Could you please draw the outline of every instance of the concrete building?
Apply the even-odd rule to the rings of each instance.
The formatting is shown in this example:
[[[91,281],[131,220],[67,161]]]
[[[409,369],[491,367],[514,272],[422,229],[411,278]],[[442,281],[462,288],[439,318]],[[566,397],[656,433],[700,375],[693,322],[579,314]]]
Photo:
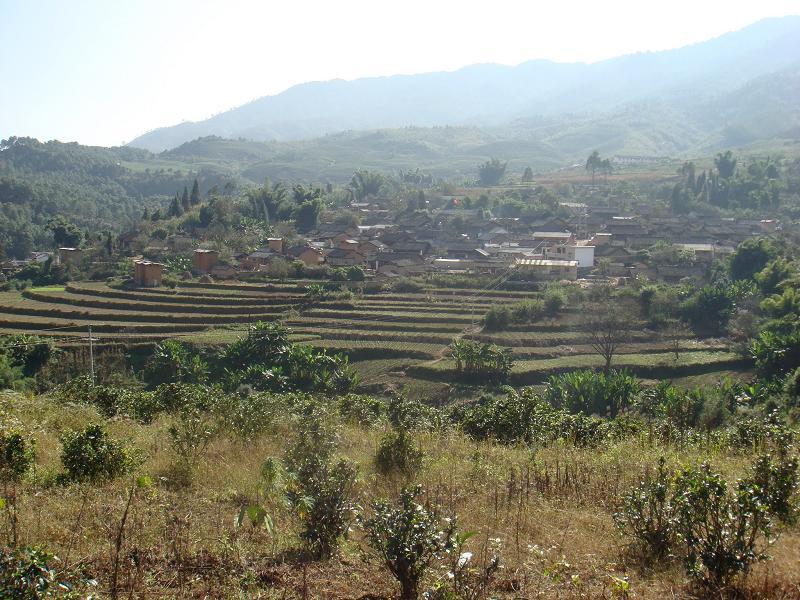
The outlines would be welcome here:
[[[146,260],[136,260],[134,263],[134,284],[141,287],[157,287],[162,284],[163,264]]]
[[[537,259],[524,258],[516,261],[515,265],[518,270],[532,279],[567,280],[573,281],[577,279],[578,260],[570,260]]]

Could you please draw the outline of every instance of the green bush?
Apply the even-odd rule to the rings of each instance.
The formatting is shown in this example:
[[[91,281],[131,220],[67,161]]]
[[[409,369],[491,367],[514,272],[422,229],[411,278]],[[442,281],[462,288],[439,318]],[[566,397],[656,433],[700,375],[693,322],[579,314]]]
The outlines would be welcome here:
[[[62,450],[61,459],[64,469],[62,479],[68,482],[94,482],[113,479],[127,473],[133,468],[134,462],[132,452],[120,443],[110,437],[104,427],[98,424],[89,424],[83,430],[65,432],[61,437]]]
[[[554,287],[549,287],[545,292],[543,302],[544,300],[544,309],[546,314],[550,316],[554,316],[563,309],[566,303],[566,295],[562,289]]]
[[[511,311],[507,305],[493,305],[484,317],[484,325],[487,330],[494,331],[501,331],[507,329],[512,319]]]
[[[539,320],[546,312],[544,300],[539,299],[533,299],[515,303],[510,307],[511,313],[511,321],[515,324],[528,324]]]
[[[450,346],[451,355],[455,362],[456,371],[472,378],[483,378],[489,382],[498,383],[505,381],[513,367],[513,359],[509,348],[500,348],[492,344],[484,344],[471,340],[460,338],[453,340]]]
[[[621,531],[633,537],[635,541],[646,553],[649,559],[658,560],[665,558],[673,549],[676,538],[675,518],[671,503],[671,479],[662,456],[655,474],[648,471],[639,484],[621,498],[619,509],[614,515],[614,519]]]
[[[435,511],[426,508],[416,500],[421,493],[421,487],[413,489],[402,489],[399,503],[394,505],[384,500],[374,502],[371,507],[373,515],[362,522],[369,546],[378,554],[384,565],[400,584],[401,590],[400,598],[404,600],[415,600],[419,597],[421,581],[433,562],[442,557],[453,549],[456,527],[454,519],[444,523]]]
[[[407,477],[415,475],[421,467],[424,454],[422,450],[414,444],[414,440],[407,428],[403,426],[396,426],[385,435],[379,444],[375,459],[375,465],[378,471],[383,474],[399,473]]]
[[[0,481],[10,483],[19,481],[32,468],[35,458],[35,440],[26,438],[19,430],[7,428],[0,428]]]
[[[765,551],[773,539],[773,528],[768,508],[763,501],[763,493],[754,482],[745,480],[739,482],[733,492],[729,490],[727,482],[706,463],[698,469],[686,468],[676,476],[673,500],[678,535],[685,547],[685,558],[687,571],[698,583],[715,590],[727,587],[740,575],[746,575],[753,564],[767,558]]]
[[[524,388],[518,391],[507,388],[505,396],[482,398],[478,401],[456,408],[451,415],[466,434],[478,440],[491,439],[506,444],[523,443],[534,446],[547,446],[558,439],[580,447],[596,445],[609,436],[611,429],[611,422],[583,415],[572,415],[563,410],[555,408],[532,388]]]
[[[155,386],[166,383],[203,383],[208,379],[208,365],[198,353],[191,347],[177,340],[165,340],[156,346],[144,372],[144,378],[151,386]]]
[[[309,406],[299,422],[297,439],[287,452],[285,462],[288,477],[287,486],[287,500],[298,516],[302,525],[301,537],[310,553],[317,558],[329,558],[337,549],[341,539],[347,532],[355,513],[354,490],[357,472],[354,466],[347,461],[336,457],[337,433],[328,422],[327,415],[317,407]]]
[[[392,287],[392,291],[396,293],[420,293],[425,289],[424,285],[411,279],[403,277],[400,277],[393,282]]]
[[[0,598],[12,600],[39,600],[47,598],[63,598],[76,597],[69,593],[70,586],[58,579],[56,572],[51,566],[56,559],[52,554],[40,548],[27,547],[23,548],[0,548]]]

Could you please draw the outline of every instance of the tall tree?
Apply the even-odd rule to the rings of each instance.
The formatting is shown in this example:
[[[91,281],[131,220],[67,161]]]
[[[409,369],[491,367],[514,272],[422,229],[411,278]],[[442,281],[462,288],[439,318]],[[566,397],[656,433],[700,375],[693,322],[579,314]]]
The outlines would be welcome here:
[[[199,205],[201,201],[198,181],[195,177],[193,184],[190,195],[190,202],[191,206],[195,206]]]
[[[718,154],[715,159],[714,162],[720,177],[725,180],[730,179],[734,174],[736,169],[737,159],[733,155],[731,151],[727,150],[726,152]]]
[[[168,212],[168,217],[177,217],[182,215],[184,211],[182,205],[179,195],[178,196],[177,192],[171,203]]]
[[[181,198],[181,206],[184,212],[190,210],[191,206],[188,189],[185,185],[183,191]]]
[[[527,166],[529,167],[526,167],[523,173],[521,181],[524,183],[528,183],[533,181],[533,173],[531,167]]]
[[[631,312],[622,308],[617,299],[609,298],[600,306],[598,311],[587,314],[584,319],[584,330],[588,333],[590,345],[604,360],[604,372],[609,373],[613,358],[623,344],[629,340],[629,329],[631,322]]]
[[[597,150],[594,150],[587,159],[585,167],[587,171],[590,171],[592,175],[592,185],[595,186],[595,180],[596,172],[601,169],[602,164],[602,160]]]

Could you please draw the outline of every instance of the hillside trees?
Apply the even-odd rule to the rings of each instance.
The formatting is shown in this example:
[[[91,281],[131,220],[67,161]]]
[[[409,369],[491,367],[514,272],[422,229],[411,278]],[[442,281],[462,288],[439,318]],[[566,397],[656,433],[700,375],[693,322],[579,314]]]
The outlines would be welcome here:
[[[199,205],[201,202],[199,187],[199,183],[196,177],[193,182],[192,188],[190,194],[190,205],[193,207]]]
[[[355,172],[348,186],[357,201],[362,202],[368,197],[373,196],[377,196],[380,192],[385,183],[385,178],[378,172],[367,170],[360,170]]]
[[[478,179],[480,184],[484,186],[495,186],[499,184],[507,169],[507,162],[502,162],[497,158],[493,158],[478,166]]]

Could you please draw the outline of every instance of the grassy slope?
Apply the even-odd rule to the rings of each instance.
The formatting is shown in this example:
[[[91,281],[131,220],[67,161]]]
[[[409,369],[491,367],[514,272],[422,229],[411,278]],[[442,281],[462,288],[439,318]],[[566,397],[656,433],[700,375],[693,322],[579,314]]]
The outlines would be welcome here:
[[[641,570],[636,555],[627,554],[611,520],[618,495],[634,484],[646,466],[652,467],[663,453],[669,465],[696,464],[708,458],[730,478],[741,475],[751,457],[698,446],[681,450],[630,440],[598,449],[582,450],[561,446],[536,451],[472,442],[456,432],[444,434],[415,433],[415,442],[427,455],[417,480],[429,491],[428,500],[442,506],[444,513],[457,515],[460,529],[477,533],[466,545],[480,565],[489,538],[500,540],[504,567],[489,593],[496,598],[608,598],[614,577],[629,579],[631,595],[641,599],[686,598],[685,576],[677,562],[664,561],[654,570]],[[268,456],[280,457],[292,439],[293,428],[282,414],[266,434],[245,443],[227,434],[214,442],[198,465],[193,487],[174,489],[173,454],[169,445],[168,416],[146,426],[118,418],[107,423],[112,434],[139,449],[142,462],[137,472],[153,477],[155,488],[138,494],[130,514],[122,554],[137,557],[137,563],[124,560],[120,580],[135,597],[208,597],[291,598],[303,596],[304,571],[310,597],[388,597],[397,592],[394,583],[375,558],[369,558],[361,531],[354,527],[338,558],[301,565],[292,550],[298,547],[296,520],[278,500],[261,500],[274,519],[275,531],[234,527],[234,517],[242,505],[257,500],[261,462]],[[107,595],[111,545],[132,477],[95,487],[62,487],[52,484],[53,475],[60,469],[58,436],[65,430],[104,420],[92,408],[79,405],[61,405],[46,397],[8,396],[13,413],[38,440],[36,480],[19,485],[20,529],[23,543],[47,543],[70,573],[97,578],[100,596]],[[403,481],[377,475],[371,463],[383,430],[344,427],[341,451],[359,466],[360,481],[356,489],[360,505],[367,506],[372,498],[396,495]],[[795,528],[785,532],[770,552],[774,559],[751,574],[753,599],[782,584],[791,598],[800,585],[797,558],[800,553],[800,532]],[[445,576],[446,570],[435,568],[425,580],[426,586]]]

